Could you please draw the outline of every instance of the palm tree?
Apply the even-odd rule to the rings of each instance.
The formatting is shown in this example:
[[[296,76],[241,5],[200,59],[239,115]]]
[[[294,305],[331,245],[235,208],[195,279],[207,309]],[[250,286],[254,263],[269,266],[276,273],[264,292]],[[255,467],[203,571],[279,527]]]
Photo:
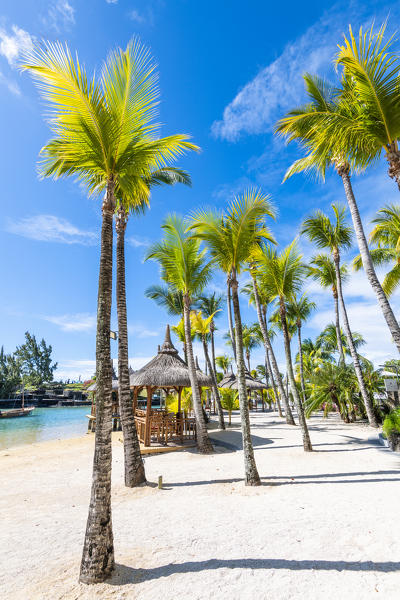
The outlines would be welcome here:
[[[331,288],[333,294],[335,315],[336,338],[338,346],[339,358],[343,363],[345,361],[342,343],[342,338],[340,334],[340,328],[339,305],[337,283],[336,270],[334,262],[331,257],[326,254],[322,253],[321,254],[314,256],[307,267],[307,275],[319,283],[324,288]],[[345,264],[342,264],[340,268],[341,279],[342,283],[347,277],[347,268]]]
[[[252,285],[244,287],[243,291],[249,296],[249,302],[255,305],[265,351],[267,365],[271,371],[272,383],[275,396],[278,406],[279,417],[282,417],[282,412],[278,392],[276,388],[278,386],[279,392],[285,406],[285,412],[286,424],[295,425],[295,422],[290,407],[288,398],[283,385],[274,351],[271,342],[270,328],[267,323],[267,308],[271,300],[265,292],[262,272],[254,268],[253,262],[249,269],[252,279]]]
[[[306,403],[306,413],[309,417],[314,411],[319,410],[323,407],[325,416],[336,407],[343,421],[349,423],[351,419],[349,416],[355,414],[356,394],[356,388],[357,384],[353,368],[343,363],[336,364],[328,363],[324,363],[321,369],[313,375],[310,388],[311,392]]]
[[[209,296],[204,294],[199,296],[197,305],[198,307],[206,317],[210,317],[210,315],[214,315],[221,311],[224,300],[224,295],[216,295],[216,292],[214,292]],[[216,329],[215,325],[214,316],[212,317],[210,324],[211,350],[211,359],[214,371],[216,373],[215,352],[215,346],[214,333]]]
[[[111,386],[110,325],[112,290],[112,258],[113,218],[117,198],[122,197],[132,207],[147,201],[149,189],[145,182],[153,170],[161,167],[185,150],[195,148],[183,134],[157,139],[154,118],[158,91],[155,68],[148,51],[136,40],[132,40],[124,51],[119,49],[110,54],[103,67],[100,82],[94,77],[88,77],[78,58],[74,60],[68,48],[58,43],[34,44],[32,50],[25,54],[23,68],[30,71],[51,112],[52,118],[48,122],[54,136],[42,149],[41,176],[55,178],[75,176],[90,194],[99,196],[103,191],[101,242],[96,343],[96,427],[91,498],[79,580],[88,584],[104,581],[114,568],[114,551],[111,512]]]
[[[392,267],[389,272],[385,275],[382,285],[383,290],[387,296],[391,296],[400,283],[400,206],[392,204],[384,207],[378,211],[377,216],[372,222],[375,226],[370,235],[370,241],[376,245],[376,248],[370,250],[371,257],[375,266],[379,266],[392,263]],[[362,266],[361,256],[359,254],[353,261],[354,270],[359,270]]]
[[[228,411],[228,426],[231,426],[231,419],[232,411],[239,409],[238,395],[237,391],[231,389],[221,388],[221,402],[224,409]]]
[[[251,438],[249,412],[246,389],[242,328],[238,291],[238,275],[248,261],[255,247],[264,239],[270,239],[270,234],[265,225],[265,217],[275,213],[267,197],[258,190],[250,189],[241,196],[235,197],[229,206],[226,215],[213,211],[199,211],[194,214],[190,228],[198,238],[206,242],[212,258],[222,271],[227,275],[228,297],[231,291],[235,324],[234,333],[235,338],[237,373],[243,444],[245,468],[245,485],[260,485],[260,480],[255,461]]]
[[[232,363],[232,359],[226,355],[221,355],[223,356],[217,356],[215,360],[218,367],[222,369],[224,375],[227,374],[229,367]]]
[[[303,363],[305,376],[309,381],[314,373],[320,371],[325,362],[332,362],[332,353],[325,349],[319,338],[314,343],[309,337],[302,341],[302,345]],[[296,358],[296,362],[299,363],[299,352]],[[333,349],[337,348],[336,342]]]
[[[254,326],[243,325],[242,331],[243,335],[243,345],[247,362],[248,371],[251,372],[250,361],[251,351],[259,346],[259,340],[255,331]]]
[[[130,390],[129,367],[127,310],[125,280],[125,233],[128,220],[129,212],[136,214],[144,211],[146,204],[126,206],[122,197],[118,203],[116,214],[116,232],[117,236],[116,255],[116,288],[118,331],[118,393],[124,448],[125,486],[134,487],[146,481],[144,465],[141,455],[139,442],[136,429]],[[173,185],[179,182],[190,186],[191,182],[189,175],[182,170],[170,167],[166,167],[153,171],[145,183],[151,188],[162,184]]]
[[[223,414],[220,397],[218,390],[217,382],[214,367],[210,358],[208,350],[208,337],[211,337],[211,323],[216,313],[213,313],[203,320],[201,311],[197,312],[192,311],[191,316],[191,323],[193,331],[200,337],[203,345],[204,354],[212,382],[212,387],[218,410],[219,423],[220,429],[225,429],[225,426]]]
[[[182,344],[184,353],[185,361],[187,364],[187,352],[186,343],[185,326],[184,315],[180,320],[177,325],[171,327],[172,330]],[[196,334],[192,327],[191,329],[191,334],[190,338],[192,342]]]
[[[190,238],[185,232],[185,226],[182,218],[175,215],[171,215],[166,218],[162,226],[165,233],[164,238],[161,242],[154,244],[147,253],[146,260],[152,259],[159,262],[161,269],[161,277],[171,285],[174,290],[183,293],[185,337],[187,353],[187,362],[192,390],[193,404],[196,420],[198,449],[202,454],[211,453],[213,449],[206,427],[200,396],[192,345],[190,315],[192,297],[198,295],[205,287],[210,277],[211,271],[211,264],[206,261],[205,250],[200,251],[200,241],[194,238]]]
[[[298,298],[295,296],[290,300],[287,309],[288,318],[295,320],[297,328],[299,349],[300,378],[303,397],[303,401],[306,401],[306,396],[304,376],[304,368],[302,348],[301,328],[303,323],[308,319],[312,311],[316,308],[316,304],[309,300],[305,294]]]
[[[255,261],[263,271],[263,282],[269,297],[278,301],[284,341],[287,371],[288,378],[295,403],[301,428],[303,440],[304,451],[312,451],[312,447],[302,403],[296,386],[293,369],[291,354],[286,305],[294,296],[300,292],[306,269],[302,263],[295,240],[278,255],[276,251],[266,246],[260,247],[255,254]]]
[[[332,134],[335,130],[341,144],[348,148],[355,165],[363,170],[384,152],[389,165],[388,175],[396,181],[400,190],[400,152],[398,146],[398,140],[400,136],[400,116],[399,78],[400,60],[398,55],[393,49],[394,40],[393,35],[386,43],[384,39],[386,24],[383,24],[376,33],[373,24],[365,34],[360,26],[358,40],[354,36],[350,25],[349,30],[349,37],[344,36],[344,43],[340,47],[335,63],[342,67],[345,79],[351,81],[352,95],[347,100],[350,104],[354,103],[354,112],[356,116],[350,123],[331,123]]]
[[[343,320],[344,327],[356,374],[362,398],[365,405],[369,423],[373,428],[378,426],[370,397],[367,392],[364,381],[361,366],[353,340],[343,295],[340,267],[340,253],[342,249],[350,248],[352,236],[350,227],[345,223],[345,208],[337,204],[331,204],[334,214],[334,222],[332,222],[326,214],[319,210],[313,215],[305,220],[302,226],[302,233],[306,235],[310,241],[315,243],[318,248],[322,248],[330,250],[332,254],[335,267],[337,289]]]
[[[352,170],[362,168],[366,136],[362,137],[357,127],[364,104],[359,101],[354,101],[354,79],[343,79],[343,89],[339,90],[334,88],[328,83],[319,78],[306,74],[304,77],[306,89],[310,102],[304,106],[291,111],[279,121],[276,131],[287,137],[288,141],[300,141],[306,152],[306,156],[296,161],[287,171],[285,179],[300,171],[315,172],[323,179],[327,168],[333,166],[342,180],[354,227],[365,273],[374,291],[386,322],[399,352],[400,352],[400,327],[376,274],[371,257],[358,208],[352,187],[350,175]],[[354,125],[354,144],[343,138],[340,131],[346,131]],[[370,119],[371,128],[375,128],[375,119]],[[379,128],[383,119],[378,119]]]
[[[337,338],[337,331],[334,324],[330,322],[323,330],[316,339],[316,346],[328,355],[336,350],[338,345]],[[360,333],[353,331],[352,333],[353,343],[357,351],[366,341]],[[340,329],[341,345],[345,355],[351,355],[346,337],[342,329]]]

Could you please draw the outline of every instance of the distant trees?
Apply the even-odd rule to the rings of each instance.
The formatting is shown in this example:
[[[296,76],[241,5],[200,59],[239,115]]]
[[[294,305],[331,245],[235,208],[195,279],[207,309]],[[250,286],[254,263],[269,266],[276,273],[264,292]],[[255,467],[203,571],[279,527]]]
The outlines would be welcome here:
[[[0,398],[8,398],[21,384],[38,387],[53,380],[53,374],[57,367],[57,363],[52,362],[52,346],[47,344],[43,338],[39,343],[33,333],[25,332],[25,343],[17,347],[14,353],[5,354],[3,346],[0,351]]]

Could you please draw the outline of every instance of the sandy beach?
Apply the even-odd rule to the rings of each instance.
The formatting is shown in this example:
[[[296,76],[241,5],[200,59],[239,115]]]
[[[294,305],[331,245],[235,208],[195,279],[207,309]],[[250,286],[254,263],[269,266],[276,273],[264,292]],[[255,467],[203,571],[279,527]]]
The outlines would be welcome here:
[[[243,464],[238,416],[234,416],[232,429],[226,432],[212,431],[213,437],[222,441],[212,456],[200,456],[193,450],[145,457],[147,478],[154,483],[159,475],[163,476],[164,490],[150,486],[133,490],[124,487],[121,435],[116,433],[113,444],[113,515],[116,567],[112,580],[104,584],[88,587],[77,582],[88,507],[94,437],[90,435],[71,440],[43,442],[0,452],[2,491],[0,499],[2,566],[0,576],[0,597],[8,600],[107,599],[175,600],[226,599],[341,599],[398,598],[400,583],[398,500],[400,496],[400,457],[377,444],[375,431],[360,425],[345,426],[333,416],[326,420],[316,416],[310,420],[310,431],[316,452],[307,455],[302,450],[300,429],[287,426],[273,413],[253,413],[251,419],[256,458],[263,485],[257,488],[246,488],[242,482]]]

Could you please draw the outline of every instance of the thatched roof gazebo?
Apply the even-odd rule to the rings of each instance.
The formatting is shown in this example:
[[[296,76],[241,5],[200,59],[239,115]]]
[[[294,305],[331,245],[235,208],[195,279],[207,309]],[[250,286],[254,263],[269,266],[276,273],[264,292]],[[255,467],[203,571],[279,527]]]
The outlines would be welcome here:
[[[167,393],[172,390],[177,392],[178,396],[178,411],[175,418],[179,421],[182,421],[181,409],[181,396],[183,387],[191,387],[188,365],[181,359],[171,340],[169,324],[167,325],[164,343],[160,347],[156,356],[148,363],[130,376],[130,386],[133,391],[133,405],[139,438],[141,441],[143,439],[145,445],[150,445],[150,440],[152,425],[152,411],[151,406],[152,396],[155,390],[161,389]],[[146,412],[137,410],[137,402],[138,394],[146,387],[147,395]],[[200,371],[197,371],[197,375],[199,387],[211,386],[211,378]]]
[[[267,384],[260,381],[252,377],[247,369],[245,372],[245,382],[247,390],[262,390],[268,388]],[[238,388],[238,382],[236,376],[232,373],[224,376],[224,378],[219,382],[218,387],[234,389],[237,390]]]

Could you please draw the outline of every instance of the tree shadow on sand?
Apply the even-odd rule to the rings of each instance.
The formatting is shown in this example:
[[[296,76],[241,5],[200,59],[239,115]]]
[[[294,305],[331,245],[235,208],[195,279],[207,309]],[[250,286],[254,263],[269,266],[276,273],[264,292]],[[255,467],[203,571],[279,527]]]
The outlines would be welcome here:
[[[375,562],[371,561],[340,561],[318,560],[300,560],[272,559],[213,559],[202,561],[190,561],[182,563],[172,563],[152,568],[143,569],[130,567],[125,565],[117,564],[114,573],[108,581],[110,585],[120,586],[163,578],[176,574],[195,573],[210,570],[215,570],[223,568],[228,569],[277,570],[288,570],[301,571],[305,570],[328,571],[354,571],[389,572],[400,571],[400,562],[394,561]]]

